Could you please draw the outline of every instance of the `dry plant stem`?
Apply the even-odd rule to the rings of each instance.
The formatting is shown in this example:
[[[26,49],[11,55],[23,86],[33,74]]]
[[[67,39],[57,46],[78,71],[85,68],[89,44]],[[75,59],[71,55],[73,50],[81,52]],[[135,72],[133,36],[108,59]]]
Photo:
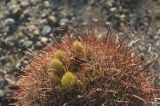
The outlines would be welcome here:
[[[133,50],[127,51],[128,43],[122,42],[118,43],[114,41],[113,35],[109,35],[109,33],[101,38],[96,38],[94,34],[89,32],[88,30],[88,34],[77,33],[80,35],[78,40],[73,35],[68,33],[68,36],[64,39],[62,39],[60,43],[56,42],[55,47],[49,46],[39,51],[39,55],[33,54],[33,58],[30,58],[29,69],[24,69],[25,75],[20,76],[18,85],[20,89],[14,91],[15,95],[14,98],[18,100],[17,104],[21,106],[22,104],[31,105],[56,105],[56,106],[65,104],[72,105],[115,105],[113,104],[122,105],[143,105],[148,104],[153,105],[152,102],[155,102],[154,99],[160,91],[159,88],[152,87],[153,83],[154,77],[149,75],[149,70],[144,69],[142,66],[142,62],[135,57],[132,56]],[[62,81],[55,82],[57,81],[50,75],[56,75],[58,69],[64,70],[56,76]],[[51,66],[51,61],[54,59],[60,59],[56,61],[60,62],[58,63],[54,62],[53,65],[58,64],[62,64],[55,68],[58,66]],[[70,72],[68,76],[64,73]],[[64,89],[66,85],[68,90]],[[66,80],[69,81],[62,82]]]

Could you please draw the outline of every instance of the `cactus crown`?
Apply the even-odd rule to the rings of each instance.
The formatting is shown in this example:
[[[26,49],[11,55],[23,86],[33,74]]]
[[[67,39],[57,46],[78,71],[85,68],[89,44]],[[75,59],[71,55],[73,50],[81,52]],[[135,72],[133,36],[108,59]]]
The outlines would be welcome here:
[[[20,76],[19,86],[19,90],[15,92],[15,96],[14,98],[18,100],[17,104],[20,105],[26,104],[27,105],[63,105],[65,102],[69,105],[111,105],[118,104],[121,100],[120,105],[138,105],[142,105],[151,103],[156,95],[160,91],[152,86],[152,81],[149,77],[149,71],[145,69],[139,67],[139,60],[131,55],[132,51],[127,51],[127,46],[122,43],[116,43],[113,39],[113,37],[108,35],[102,39],[95,37],[93,33],[88,35],[85,34],[81,35],[81,39],[78,41],[74,36],[64,39],[63,42],[57,44],[53,47],[48,48],[43,50],[45,51],[41,53],[41,56],[35,56],[34,59],[30,59],[29,69],[25,70],[26,75]]]

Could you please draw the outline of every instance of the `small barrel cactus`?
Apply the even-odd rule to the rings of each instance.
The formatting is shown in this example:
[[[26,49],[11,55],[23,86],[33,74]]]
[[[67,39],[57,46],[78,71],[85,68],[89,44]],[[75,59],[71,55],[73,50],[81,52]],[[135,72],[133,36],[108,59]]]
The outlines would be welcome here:
[[[81,42],[77,41],[74,41],[73,44],[74,48],[76,53],[83,53],[83,48]]]
[[[75,86],[75,76],[72,74],[74,73],[72,73],[68,71],[69,72],[66,72],[63,76],[61,81],[63,89],[68,90],[69,90]]]
[[[101,38],[96,38],[93,33],[91,34],[83,34],[79,36],[79,40],[73,36],[65,37],[62,42],[56,44],[52,47],[47,47],[39,53],[41,55],[32,55],[35,57],[30,59],[30,63],[27,69],[23,69],[24,75],[20,75],[18,83],[19,89],[14,92],[14,99],[17,99],[16,105],[19,106],[23,105],[32,106],[40,105],[44,106],[60,106],[64,105],[71,106],[81,106],[85,105],[90,106],[98,106],[103,105],[107,106],[118,105],[127,105],[132,106],[139,105],[151,105],[154,101],[154,99],[160,91],[158,88],[153,87],[153,77],[150,77],[149,70],[139,66],[141,61],[132,55],[132,51],[129,51],[124,43],[118,43],[114,41],[113,36],[106,35]]]
[[[64,70],[64,67],[61,61],[57,59],[53,59],[53,61],[52,59],[50,64],[51,66],[58,75],[62,75]]]

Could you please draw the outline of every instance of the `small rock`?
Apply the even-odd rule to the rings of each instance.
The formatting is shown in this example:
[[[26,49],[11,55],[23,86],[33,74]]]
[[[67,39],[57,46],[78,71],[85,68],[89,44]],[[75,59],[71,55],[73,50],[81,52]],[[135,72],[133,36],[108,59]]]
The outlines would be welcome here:
[[[92,18],[93,23],[94,22],[98,22],[98,19],[96,18]]]
[[[34,49],[38,50],[36,49],[42,49],[43,47],[43,46],[40,41],[39,41],[35,43],[34,48]]]
[[[124,21],[126,16],[123,14],[119,16],[120,20],[123,21]]]
[[[121,36],[125,35],[123,34],[125,33],[120,32],[116,35]]]
[[[20,68],[21,67],[21,63],[19,62],[17,62],[16,65],[17,68]]]
[[[82,24],[82,25],[86,26],[88,24],[85,20]]]
[[[22,44],[27,48],[31,46],[33,42],[31,41],[26,41]]]
[[[7,74],[6,76],[5,74],[5,80],[8,81],[8,84],[16,84],[14,76],[12,75]]]
[[[15,24],[15,20],[13,18],[10,18],[6,19],[4,23],[6,24],[4,25],[8,25],[13,26]]]
[[[160,29],[158,29],[157,34],[160,35]]]
[[[160,42],[159,40],[156,44],[159,48],[160,46]]]
[[[40,19],[39,22],[41,24],[47,23],[47,20],[45,19]]]
[[[107,25],[111,25],[111,22],[107,21],[106,20],[105,25],[109,26]]]
[[[24,6],[25,7],[29,5],[29,0],[22,0],[21,2],[21,6]]]
[[[45,37],[41,37],[41,41],[46,42],[49,40]]]
[[[113,7],[109,10],[112,12],[114,12],[118,9],[114,7]]]
[[[114,1],[112,0],[107,0],[107,5],[112,7]],[[101,0],[102,3],[104,3],[104,0]]]
[[[41,17],[44,18],[47,16],[47,12],[42,12],[42,13]]]
[[[34,25],[29,25],[28,30],[30,32],[34,31],[35,28],[36,30],[36,26]]]
[[[64,103],[63,106],[68,106],[68,103]]]
[[[5,26],[7,27],[2,28],[3,32],[8,33],[10,29],[9,30],[9,26]],[[3,35],[5,35],[4,33]]]
[[[18,43],[19,43],[20,47],[25,41],[24,39],[20,39]]]
[[[52,25],[56,24],[57,22],[57,20],[55,16],[52,15],[48,17],[48,23]]]
[[[44,1],[44,5],[45,7],[49,7],[50,5],[49,1]]]
[[[67,24],[69,20],[66,18],[62,19],[61,18],[60,25],[62,26]]]
[[[35,29],[33,33],[36,35],[39,35],[40,33],[39,29]]]
[[[67,16],[67,12],[68,14],[67,10],[64,9],[60,12],[62,16]],[[62,6],[62,8],[63,8],[63,7]]]
[[[44,28],[42,30],[42,35],[44,36],[48,35],[51,31],[51,27],[47,25],[48,26],[44,26]]]
[[[22,9],[20,7],[16,7],[13,11],[13,12],[12,14],[14,18],[19,18],[22,12]]]

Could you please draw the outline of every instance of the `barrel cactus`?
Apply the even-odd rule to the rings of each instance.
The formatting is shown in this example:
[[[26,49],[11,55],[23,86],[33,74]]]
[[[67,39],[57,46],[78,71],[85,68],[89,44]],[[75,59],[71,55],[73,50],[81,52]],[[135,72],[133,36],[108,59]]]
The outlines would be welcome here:
[[[30,62],[27,69],[22,70],[26,73],[20,76],[18,83],[19,89],[14,92],[14,99],[17,99],[16,105],[46,105],[61,106],[65,104],[65,106],[80,106],[84,105],[93,106],[108,105],[112,106],[117,105],[128,105],[132,106],[139,105],[151,104],[159,92],[159,90],[152,86],[152,78],[149,74],[149,70],[142,68],[140,63],[141,61],[131,54],[134,52],[128,50],[125,43],[118,43],[114,41],[113,36],[107,35],[100,38],[95,37],[93,33],[84,34],[80,34],[79,39],[73,36],[69,36],[64,38],[61,43],[56,43],[53,47],[49,46],[40,51],[39,55],[33,55],[34,58],[30,58]]]

